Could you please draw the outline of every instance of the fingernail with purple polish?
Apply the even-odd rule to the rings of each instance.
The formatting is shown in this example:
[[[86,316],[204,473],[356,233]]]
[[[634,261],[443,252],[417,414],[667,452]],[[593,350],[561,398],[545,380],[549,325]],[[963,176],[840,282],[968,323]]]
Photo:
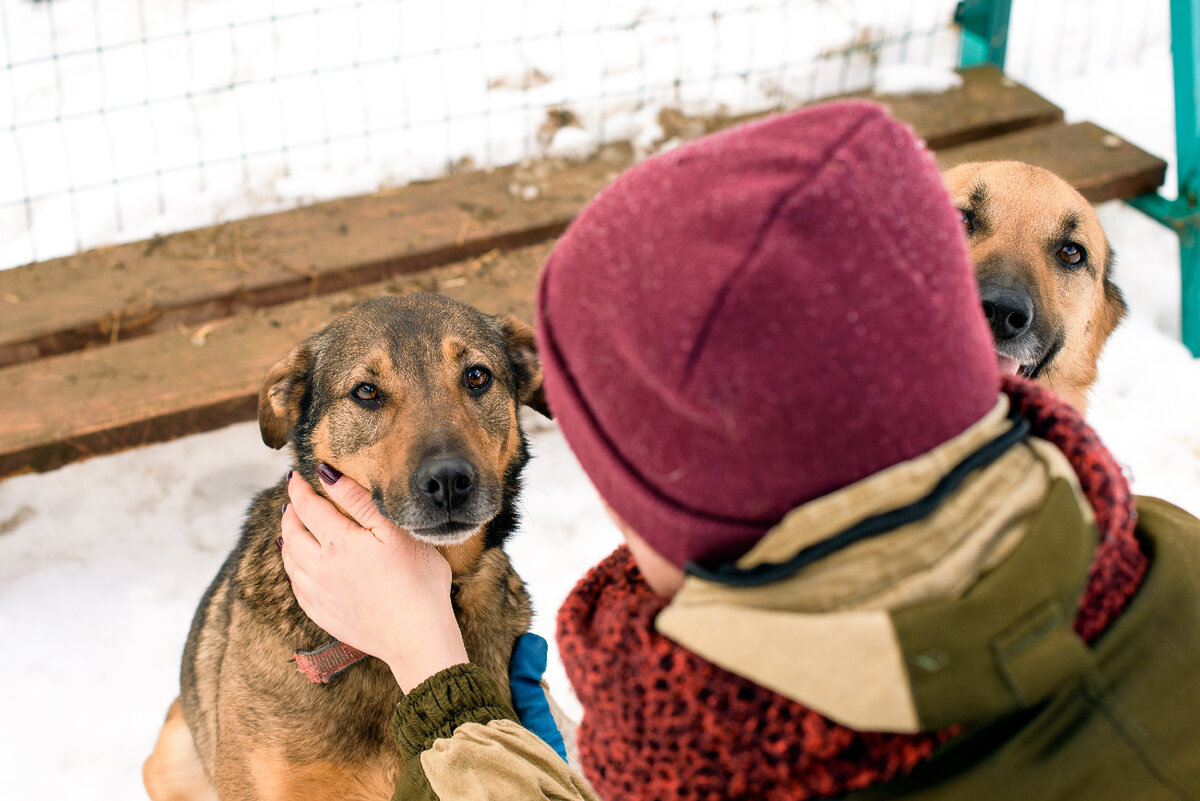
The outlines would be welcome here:
[[[328,485],[333,485],[339,480],[342,474],[334,468],[326,463],[322,462],[317,466],[316,471],[322,482]]]
[[[289,483],[294,471],[290,470],[286,473],[285,479],[285,483]]]
[[[285,514],[287,509],[290,504],[286,503],[282,506],[281,511],[281,516]]]
[[[279,550],[282,550],[283,545],[283,541],[282,537],[278,537],[276,541],[276,544]]]

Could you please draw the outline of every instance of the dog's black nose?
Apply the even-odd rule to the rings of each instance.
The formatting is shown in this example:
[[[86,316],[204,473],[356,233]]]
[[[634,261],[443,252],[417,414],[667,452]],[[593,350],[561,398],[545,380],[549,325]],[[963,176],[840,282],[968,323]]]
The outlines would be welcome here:
[[[981,288],[982,303],[983,309],[996,340],[1015,339],[1027,331],[1033,323],[1034,309],[1031,297],[1026,293],[1013,289],[997,287]]]
[[[417,470],[414,479],[416,489],[426,496],[437,506],[451,512],[466,501],[474,487],[477,475],[473,467],[467,460],[455,457],[425,461]]]

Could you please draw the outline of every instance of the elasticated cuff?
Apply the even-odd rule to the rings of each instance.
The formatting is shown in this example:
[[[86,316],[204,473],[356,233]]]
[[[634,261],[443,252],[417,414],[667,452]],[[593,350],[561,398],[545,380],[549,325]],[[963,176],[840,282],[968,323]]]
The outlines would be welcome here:
[[[493,720],[504,719],[520,722],[494,679],[480,667],[467,663],[448,668],[427,679],[401,700],[397,707],[393,720],[393,736],[406,762],[432,746],[435,740],[450,737],[458,726],[471,722],[485,725]]]

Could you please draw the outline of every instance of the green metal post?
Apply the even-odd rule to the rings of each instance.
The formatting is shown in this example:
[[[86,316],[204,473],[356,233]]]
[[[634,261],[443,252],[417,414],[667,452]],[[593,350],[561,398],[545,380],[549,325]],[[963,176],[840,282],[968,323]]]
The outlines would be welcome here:
[[[1200,100],[1197,93],[1200,88],[1200,63],[1196,62],[1200,49],[1200,2],[1196,0],[1171,0],[1172,52],[1173,58],[1178,197],[1173,202],[1155,194],[1141,196],[1130,201],[1132,205],[1174,230],[1179,237],[1182,287],[1181,300],[1182,340],[1193,354],[1200,357],[1200,119],[1196,116]]]
[[[1006,53],[1011,4],[1011,0],[962,0],[958,4],[955,14],[955,21],[963,30],[960,54],[960,67],[967,67],[988,63],[1003,69]]]

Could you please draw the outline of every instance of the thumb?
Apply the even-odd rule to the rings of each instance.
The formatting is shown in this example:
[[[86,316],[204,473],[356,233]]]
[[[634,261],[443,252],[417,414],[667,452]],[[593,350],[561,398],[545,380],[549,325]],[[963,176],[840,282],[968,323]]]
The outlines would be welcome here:
[[[380,511],[369,491],[351,478],[344,476],[329,464],[323,462],[317,466],[316,472],[326,492],[334,502],[362,527],[372,531],[378,540],[383,532],[391,533],[396,531],[395,524]]]

